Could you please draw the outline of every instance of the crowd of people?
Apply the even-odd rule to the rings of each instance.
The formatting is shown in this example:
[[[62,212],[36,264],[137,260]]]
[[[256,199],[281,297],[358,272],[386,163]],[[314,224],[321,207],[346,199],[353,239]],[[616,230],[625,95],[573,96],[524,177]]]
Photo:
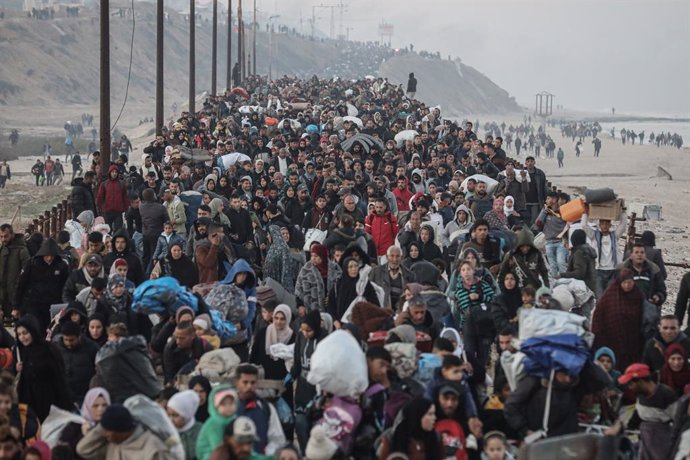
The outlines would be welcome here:
[[[383,459],[513,459],[517,445],[536,449],[549,438],[579,432],[580,424],[605,429],[605,437],[620,443],[631,430],[638,430],[640,458],[659,459],[690,453],[687,428],[690,340],[681,329],[688,306],[690,275],[686,275],[673,315],[660,315],[667,298],[663,260],[651,232],[621,248],[628,229],[624,212],[619,222],[589,219],[587,210],[578,222],[566,222],[559,211],[572,197],[550,190],[534,156],[526,156],[524,166],[505,154],[501,134],[532,131],[527,124],[511,131],[494,123],[483,139],[470,122],[458,124],[381,78],[351,81],[248,78],[243,89],[208,98],[198,113],[184,113],[145,147],[139,168],[124,152],[102,172],[98,155],[72,183],[70,201],[73,218],[52,239],[36,233],[26,238],[7,224],[0,226],[0,302],[5,323],[15,334],[0,330],[0,458],[67,459]],[[332,343],[344,344],[348,365],[328,364],[320,350],[341,350]],[[566,362],[554,359],[545,344],[559,349]],[[299,106],[286,103],[296,96],[309,102]]]

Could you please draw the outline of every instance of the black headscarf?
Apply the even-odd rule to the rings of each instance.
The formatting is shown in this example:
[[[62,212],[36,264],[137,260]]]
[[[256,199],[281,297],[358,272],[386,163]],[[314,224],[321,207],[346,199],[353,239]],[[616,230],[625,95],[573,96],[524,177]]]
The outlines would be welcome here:
[[[438,436],[435,431],[426,431],[422,429],[421,420],[433,405],[433,402],[425,398],[416,398],[407,403],[403,409],[402,414],[402,421],[394,428],[391,452],[398,452],[409,454],[409,441],[413,439],[424,444],[425,458],[430,459],[436,459],[440,458],[439,445]]]
[[[204,391],[209,399],[212,388],[210,383],[208,379],[202,375],[198,375],[191,378],[188,384],[188,388],[193,390],[196,385],[200,385],[204,390]],[[208,405],[208,399],[207,403],[199,405],[195,415],[195,419],[199,422],[203,423],[209,418]]]
[[[340,319],[346,311],[352,302],[357,297],[357,293],[356,289],[359,278],[359,272],[355,278],[351,278],[348,274],[347,268],[350,261],[356,261],[356,259],[352,257],[348,257],[344,259],[342,264],[343,270],[342,276],[338,281],[336,286],[335,311],[328,311],[333,317],[335,319]]]

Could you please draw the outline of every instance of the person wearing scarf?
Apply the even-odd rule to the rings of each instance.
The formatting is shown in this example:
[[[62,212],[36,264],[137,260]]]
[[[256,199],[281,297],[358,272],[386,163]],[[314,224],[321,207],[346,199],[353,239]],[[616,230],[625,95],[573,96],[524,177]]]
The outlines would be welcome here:
[[[203,425],[195,419],[195,414],[198,409],[200,403],[200,399],[196,392],[192,390],[185,390],[175,394],[168,400],[167,407],[167,412],[169,417],[179,434],[185,454],[185,458],[193,460],[196,456],[196,440]]]
[[[421,242],[414,241],[407,244],[407,254],[402,263],[409,269],[414,263],[419,261],[424,260],[422,254],[423,254]]]
[[[522,221],[520,214],[514,209],[515,201],[513,196],[507,195],[504,200],[503,212],[506,218],[508,228],[511,228]]]
[[[116,275],[109,278],[106,293],[100,301],[96,311],[103,312],[107,312],[107,316],[106,321],[110,324],[120,322],[125,323],[130,335],[143,335],[147,342],[150,341],[151,335],[152,324],[147,315],[141,312],[135,312],[131,309],[132,297],[126,289],[126,285],[125,278],[120,275]]]
[[[269,233],[271,241],[265,256],[263,268],[264,279],[269,277],[277,281],[290,293],[294,293],[295,284],[299,271],[299,264],[297,260],[290,255],[290,251],[287,243],[283,238],[281,234],[280,227],[276,225],[269,225]]]
[[[333,288],[341,274],[340,268],[328,258],[328,250],[326,246],[319,244],[313,244],[310,249],[311,258],[301,269],[295,285],[295,295],[300,299],[307,310],[323,310],[325,306],[328,294]]]
[[[174,277],[181,285],[191,289],[194,285],[198,284],[198,270],[196,264],[188,257],[184,253],[184,247],[182,242],[175,240],[170,244],[167,255],[159,261],[154,267],[151,274],[151,279],[155,279],[159,277],[168,276]]]
[[[433,401],[423,398],[417,398],[408,402],[402,410],[402,419],[393,429],[392,438],[383,435],[379,458],[384,459],[395,453],[404,454],[409,460],[436,460],[442,458],[442,446],[441,439],[434,429],[436,422],[436,409]]]
[[[191,378],[188,384],[188,389],[195,391],[200,399],[199,406],[195,414],[195,419],[203,424],[209,417],[208,406],[207,401],[212,389],[211,385],[208,379],[201,375],[196,375]]]
[[[665,358],[664,365],[661,370],[660,379],[661,383],[665,384],[672,388],[679,397],[683,395],[686,385],[690,384],[690,366],[688,363],[688,354],[684,347],[678,343],[672,343],[666,350],[664,357]]]
[[[592,316],[591,330],[595,335],[593,349],[608,347],[613,350],[617,358],[616,369],[623,371],[631,364],[640,361],[645,341],[642,333],[643,311],[645,300],[644,294],[635,284],[632,271],[628,269],[622,269],[615,281],[604,292],[598,302]]]
[[[516,274],[511,271],[506,271],[504,275],[500,293],[491,304],[491,315],[498,333],[508,326],[517,327],[517,312],[522,304],[521,291],[520,287],[518,283]]]
[[[268,325],[259,329],[256,334],[250,355],[249,362],[263,366],[266,379],[277,380],[281,380],[285,378],[287,371],[284,361],[276,357],[272,354],[270,349],[272,345],[280,343],[287,345],[294,343],[295,339],[295,333],[290,327],[292,319],[292,311],[288,305],[280,304],[274,310],[272,314],[272,322]]]
[[[379,306],[379,300],[373,287],[367,279],[360,280],[359,264],[355,258],[348,257],[342,262],[343,274],[329,294],[327,311],[335,321],[340,321],[352,302],[359,297],[364,297],[366,301]]]
[[[87,392],[79,412],[86,422],[85,426],[76,422],[69,423],[64,429],[60,435],[59,442],[70,447],[76,456],[76,447],[78,443],[88,431],[99,423],[105,410],[111,403],[111,399],[109,393],[105,388],[99,387],[94,387]]]

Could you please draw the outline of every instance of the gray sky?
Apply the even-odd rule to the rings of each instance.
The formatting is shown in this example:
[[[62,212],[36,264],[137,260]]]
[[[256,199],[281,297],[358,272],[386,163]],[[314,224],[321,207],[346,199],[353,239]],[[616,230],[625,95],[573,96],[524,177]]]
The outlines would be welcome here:
[[[378,40],[377,27],[383,18],[395,26],[392,44],[396,48],[413,42],[416,48],[442,52],[442,56],[459,56],[463,62],[476,68],[517,98],[520,104],[532,107],[535,92],[545,90],[556,94],[556,103],[571,109],[609,111],[612,106],[620,113],[690,116],[690,0],[502,0],[463,1],[459,0],[342,0],[347,6],[344,25],[352,28],[349,37],[362,40]],[[312,4],[336,4],[340,0],[258,0],[259,9],[278,12],[283,23],[291,22],[298,27],[301,12],[305,34],[309,29],[307,19],[312,13]],[[328,34],[330,26],[330,9],[319,9],[317,25]],[[338,16],[336,12],[336,33],[338,29]],[[245,9],[251,1],[244,0]]]

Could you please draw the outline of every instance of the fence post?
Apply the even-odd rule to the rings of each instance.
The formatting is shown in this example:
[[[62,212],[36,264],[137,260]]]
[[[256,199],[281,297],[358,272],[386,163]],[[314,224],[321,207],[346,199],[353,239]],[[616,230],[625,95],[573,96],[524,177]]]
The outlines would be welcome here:
[[[49,238],[51,237],[50,233],[50,229],[51,211],[47,209],[44,213],[43,226],[43,233],[45,238]]]
[[[55,239],[57,239],[58,220],[58,210],[57,206],[53,206],[51,210],[51,219],[50,223],[51,231],[51,237]]]

